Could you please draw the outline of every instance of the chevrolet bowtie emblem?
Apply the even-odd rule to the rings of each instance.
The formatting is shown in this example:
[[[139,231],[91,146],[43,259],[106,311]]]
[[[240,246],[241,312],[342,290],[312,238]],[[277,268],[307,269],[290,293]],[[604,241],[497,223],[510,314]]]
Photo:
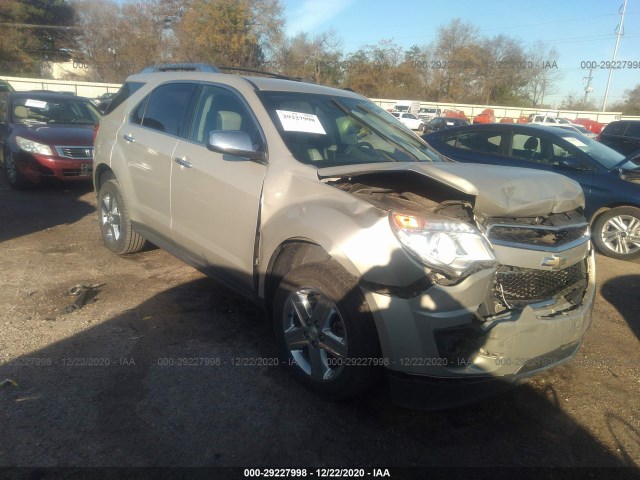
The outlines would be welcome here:
[[[541,263],[541,266],[552,267],[552,269],[557,270],[563,267],[567,263],[568,257],[562,256],[554,254],[550,257],[544,257]]]

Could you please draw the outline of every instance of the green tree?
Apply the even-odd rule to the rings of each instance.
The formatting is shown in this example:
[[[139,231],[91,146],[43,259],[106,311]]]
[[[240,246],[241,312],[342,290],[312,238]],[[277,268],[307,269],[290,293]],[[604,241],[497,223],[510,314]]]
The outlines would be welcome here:
[[[626,115],[640,115],[640,83],[632,89],[626,90],[624,94],[623,101],[609,107],[609,111],[622,111]]]
[[[192,0],[186,4],[185,12],[180,21],[175,24],[174,29],[177,41],[176,58],[182,61],[198,61],[233,67],[260,67],[272,52],[272,46],[281,39],[283,25],[282,8],[278,0]]]
[[[310,79],[317,83],[336,86],[340,84],[342,74],[341,65],[340,41],[334,31],[329,31],[313,36],[304,33],[300,33],[293,37],[287,39],[282,42],[275,53],[273,62],[280,73],[289,76]]]
[[[69,29],[74,24],[74,9],[66,0],[1,0],[0,5],[0,21],[3,33],[0,37],[0,61],[4,66],[3,71],[8,74],[40,74],[40,61],[57,61],[69,58],[69,49],[73,44],[73,37]]]

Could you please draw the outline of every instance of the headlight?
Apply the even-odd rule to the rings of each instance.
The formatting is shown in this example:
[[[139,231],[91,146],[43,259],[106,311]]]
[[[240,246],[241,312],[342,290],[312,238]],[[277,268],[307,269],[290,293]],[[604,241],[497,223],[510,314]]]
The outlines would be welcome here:
[[[489,243],[483,235],[473,227],[464,222],[438,216],[426,217],[395,212],[390,212],[390,219],[391,227],[399,241],[406,250],[426,266],[450,278],[460,277],[479,266],[492,266],[497,263]]]
[[[16,142],[19,148],[27,152],[40,154],[47,155],[52,155],[52,152],[49,146],[18,136],[16,138]]]

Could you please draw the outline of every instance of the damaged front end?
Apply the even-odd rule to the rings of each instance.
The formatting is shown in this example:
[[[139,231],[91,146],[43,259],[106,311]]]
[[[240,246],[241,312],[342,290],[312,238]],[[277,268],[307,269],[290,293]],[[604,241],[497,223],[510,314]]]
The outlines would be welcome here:
[[[391,228],[405,252],[424,268],[424,277],[408,286],[390,286],[368,281],[365,274],[360,284],[373,307],[384,353],[390,360],[390,371],[395,374],[445,379],[474,379],[499,378],[510,383],[567,360],[575,354],[590,323],[595,289],[594,264],[588,224],[582,212],[583,197],[580,188],[559,179],[565,187],[560,196],[547,188],[548,195],[529,190],[534,202],[545,209],[536,211],[527,204],[520,180],[509,183],[507,173],[514,177],[516,172],[499,172],[503,186],[482,190],[477,172],[475,182],[460,182],[463,188],[456,188],[454,169],[446,171],[447,181],[442,182],[439,173],[411,171],[366,172],[330,179],[330,184],[372,204],[388,215]],[[505,203],[517,196],[518,200],[512,209]],[[507,200],[500,205],[501,191]]]

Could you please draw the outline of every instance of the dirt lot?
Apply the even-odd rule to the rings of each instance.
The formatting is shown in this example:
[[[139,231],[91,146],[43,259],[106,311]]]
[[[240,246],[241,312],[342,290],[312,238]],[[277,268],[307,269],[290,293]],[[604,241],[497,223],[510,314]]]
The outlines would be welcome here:
[[[237,358],[276,358],[271,332],[258,309],[157,248],[126,258],[117,258],[100,245],[94,194],[89,186],[39,188],[25,192],[12,192],[0,178],[0,381],[11,379],[0,388],[1,413],[0,466],[239,466],[243,467],[452,466],[633,467],[614,474],[639,474],[640,444],[640,266],[598,256],[598,293],[594,322],[576,359],[499,397],[463,408],[442,412],[409,411],[392,405],[384,388],[363,398],[343,403],[328,403],[302,389],[281,366],[237,366]],[[66,293],[77,284],[103,284],[85,308],[67,313],[65,308],[76,299]]]

